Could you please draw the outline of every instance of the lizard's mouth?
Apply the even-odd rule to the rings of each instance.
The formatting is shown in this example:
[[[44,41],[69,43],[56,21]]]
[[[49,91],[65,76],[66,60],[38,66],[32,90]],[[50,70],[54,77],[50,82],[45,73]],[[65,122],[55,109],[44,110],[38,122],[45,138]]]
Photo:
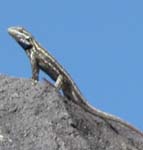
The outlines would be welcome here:
[[[22,33],[23,28],[21,27],[10,27],[8,28],[8,32],[13,38],[17,39],[16,40],[25,36],[26,39],[26,35],[24,35],[23,31]]]
[[[22,28],[18,27],[19,28],[14,27],[10,27],[8,28],[8,32],[12,37],[16,38],[16,35],[20,35],[21,34],[20,31]]]

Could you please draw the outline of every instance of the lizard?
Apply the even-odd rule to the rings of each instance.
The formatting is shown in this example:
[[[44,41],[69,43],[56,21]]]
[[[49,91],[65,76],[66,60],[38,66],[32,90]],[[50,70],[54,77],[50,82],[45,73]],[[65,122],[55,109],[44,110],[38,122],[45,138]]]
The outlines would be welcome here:
[[[91,106],[83,96],[76,84],[73,80],[69,74],[57,60],[45,49],[37,42],[33,35],[29,32],[23,27],[19,26],[8,27],[8,32],[17,42],[24,50],[29,58],[31,64],[32,72],[32,79],[33,79],[35,83],[39,80],[39,71],[41,70],[45,72],[55,83],[54,85],[57,90],[62,90],[64,96],[68,99],[73,101],[81,107],[87,112],[95,116],[101,117],[104,121],[108,122],[108,120],[114,121],[119,123],[131,129],[142,136],[143,136],[143,133],[128,123],[119,118],[115,116],[100,110]],[[115,130],[114,127],[110,126]]]

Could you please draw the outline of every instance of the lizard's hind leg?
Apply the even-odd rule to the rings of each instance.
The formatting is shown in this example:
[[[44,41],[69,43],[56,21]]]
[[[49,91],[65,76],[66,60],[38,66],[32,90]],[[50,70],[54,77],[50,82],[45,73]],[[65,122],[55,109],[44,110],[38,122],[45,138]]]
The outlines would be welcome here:
[[[63,81],[63,76],[61,75],[59,75],[54,85],[55,85],[55,86],[57,90],[61,90],[62,89]]]

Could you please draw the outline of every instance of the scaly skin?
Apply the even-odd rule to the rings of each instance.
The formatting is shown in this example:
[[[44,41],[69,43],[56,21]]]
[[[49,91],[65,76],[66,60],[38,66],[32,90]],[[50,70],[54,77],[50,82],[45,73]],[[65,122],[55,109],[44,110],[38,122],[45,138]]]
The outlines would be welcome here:
[[[81,107],[87,112],[95,116],[97,116],[101,118],[107,123],[111,126],[114,131],[119,132],[107,121],[109,120],[117,122],[131,129],[142,136],[143,136],[143,133],[138,130],[131,125],[122,120],[121,119],[109,114],[99,110],[93,107],[89,104],[87,102],[83,96],[82,95],[79,89],[71,77],[67,72],[57,61],[50,53],[43,48],[41,46],[35,39],[27,30],[22,27],[9,27],[8,30],[9,34],[14,38],[25,51],[29,58],[31,63],[32,71],[32,77],[36,83],[37,80],[38,82],[39,72],[40,69],[50,76],[55,81],[55,87],[58,89],[62,89],[64,96],[71,100],[75,103],[79,105]]]

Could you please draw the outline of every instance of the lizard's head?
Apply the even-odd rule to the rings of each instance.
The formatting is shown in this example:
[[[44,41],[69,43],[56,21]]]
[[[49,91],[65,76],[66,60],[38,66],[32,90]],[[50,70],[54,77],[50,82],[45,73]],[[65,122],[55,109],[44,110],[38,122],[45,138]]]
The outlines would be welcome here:
[[[26,50],[27,49],[33,48],[32,47],[32,42],[31,44],[32,39],[32,35],[22,27],[9,27],[8,29],[8,33],[17,41],[22,48]]]

